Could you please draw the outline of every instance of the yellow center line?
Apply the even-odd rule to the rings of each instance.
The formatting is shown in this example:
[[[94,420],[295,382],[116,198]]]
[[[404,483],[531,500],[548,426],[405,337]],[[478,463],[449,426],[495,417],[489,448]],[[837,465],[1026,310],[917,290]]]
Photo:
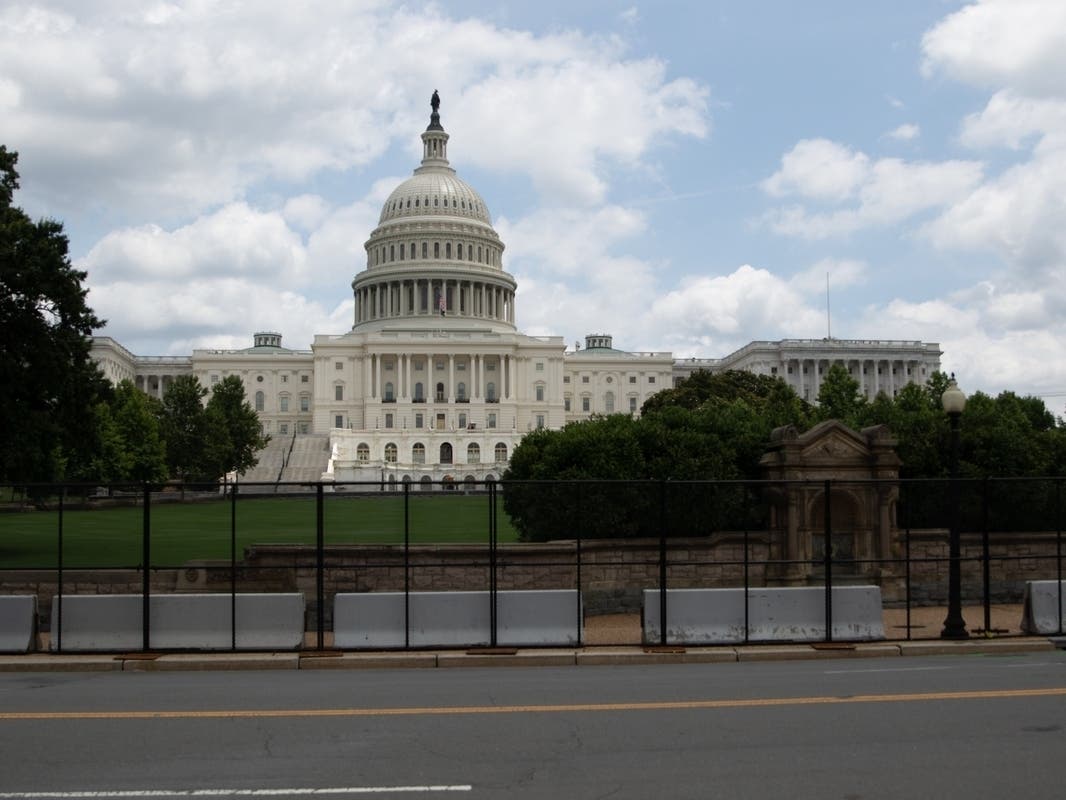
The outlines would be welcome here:
[[[207,710],[0,712],[0,721],[41,720],[84,720],[193,719],[234,719],[346,717],[439,716],[483,714],[497,714],[699,710],[875,703],[997,699],[1066,696],[1066,687],[1054,688],[858,695],[739,699],[608,703],[475,706],[363,708]]]

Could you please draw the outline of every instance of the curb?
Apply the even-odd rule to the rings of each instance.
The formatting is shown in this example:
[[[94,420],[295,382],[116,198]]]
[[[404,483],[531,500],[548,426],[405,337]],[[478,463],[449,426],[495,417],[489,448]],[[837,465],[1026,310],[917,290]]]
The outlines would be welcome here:
[[[972,655],[986,656],[1052,652],[1058,649],[1052,639],[1037,637],[1010,639],[974,639],[962,641],[917,641],[779,645],[751,645],[716,647],[588,647],[577,649],[534,649],[488,653],[480,650],[424,652],[344,652],[338,651],[258,653],[152,653],[51,655],[47,654],[0,655],[0,672],[83,672],[126,671],[137,672],[261,670],[351,670],[410,668],[577,666],[683,664],[866,658],[903,656]]]

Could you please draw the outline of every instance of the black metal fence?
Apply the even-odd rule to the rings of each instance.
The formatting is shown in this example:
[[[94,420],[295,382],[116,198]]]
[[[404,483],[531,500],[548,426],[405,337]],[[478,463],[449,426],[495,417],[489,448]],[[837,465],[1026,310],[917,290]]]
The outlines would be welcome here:
[[[959,480],[951,493],[946,480],[900,481],[812,480],[777,482],[631,482],[615,481],[239,484],[224,486],[37,485],[0,487],[0,594],[36,593],[41,611],[40,628],[53,636],[52,649],[62,650],[62,597],[77,594],[139,594],[142,602],[143,649],[150,649],[150,598],[157,593],[229,593],[233,610],[239,592],[301,591],[307,603],[307,648],[331,647],[333,596],[339,592],[485,591],[490,610],[491,645],[496,645],[498,593],[513,589],[576,589],[584,600],[574,621],[578,643],[633,644],[633,625],[617,634],[596,632],[598,620],[639,616],[644,591],[658,591],[660,644],[666,644],[669,589],[707,587],[754,589],[775,586],[820,587],[824,592],[825,640],[833,639],[833,586],[875,584],[882,590],[888,639],[939,637],[939,627],[914,621],[948,604],[949,530],[958,519],[963,598],[971,632],[988,636],[1020,634],[1021,605],[1028,581],[1058,580],[1058,634],[1063,633],[1063,479],[997,479]]]

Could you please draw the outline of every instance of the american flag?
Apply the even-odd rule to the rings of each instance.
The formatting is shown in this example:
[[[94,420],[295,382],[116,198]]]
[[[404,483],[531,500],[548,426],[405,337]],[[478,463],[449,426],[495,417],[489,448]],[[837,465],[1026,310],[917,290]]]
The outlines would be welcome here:
[[[443,294],[439,295],[438,307],[441,315],[445,315],[446,311],[446,303],[445,298]]]

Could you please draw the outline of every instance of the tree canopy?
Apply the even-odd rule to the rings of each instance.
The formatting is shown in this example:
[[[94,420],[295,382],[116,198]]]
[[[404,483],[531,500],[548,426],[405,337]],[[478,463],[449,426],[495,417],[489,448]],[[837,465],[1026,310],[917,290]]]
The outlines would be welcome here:
[[[25,482],[58,480],[81,473],[96,455],[96,432],[88,425],[94,418],[94,408],[107,391],[106,382],[90,357],[90,335],[104,324],[88,306],[83,285],[87,273],[75,269],[68,258],[68,241],[61,223],[47,219],[34,221],[12,202],[19,185],[16,154],[0,144],[0,331],[0,385],[4,400],[0,405],[0,480]]]

